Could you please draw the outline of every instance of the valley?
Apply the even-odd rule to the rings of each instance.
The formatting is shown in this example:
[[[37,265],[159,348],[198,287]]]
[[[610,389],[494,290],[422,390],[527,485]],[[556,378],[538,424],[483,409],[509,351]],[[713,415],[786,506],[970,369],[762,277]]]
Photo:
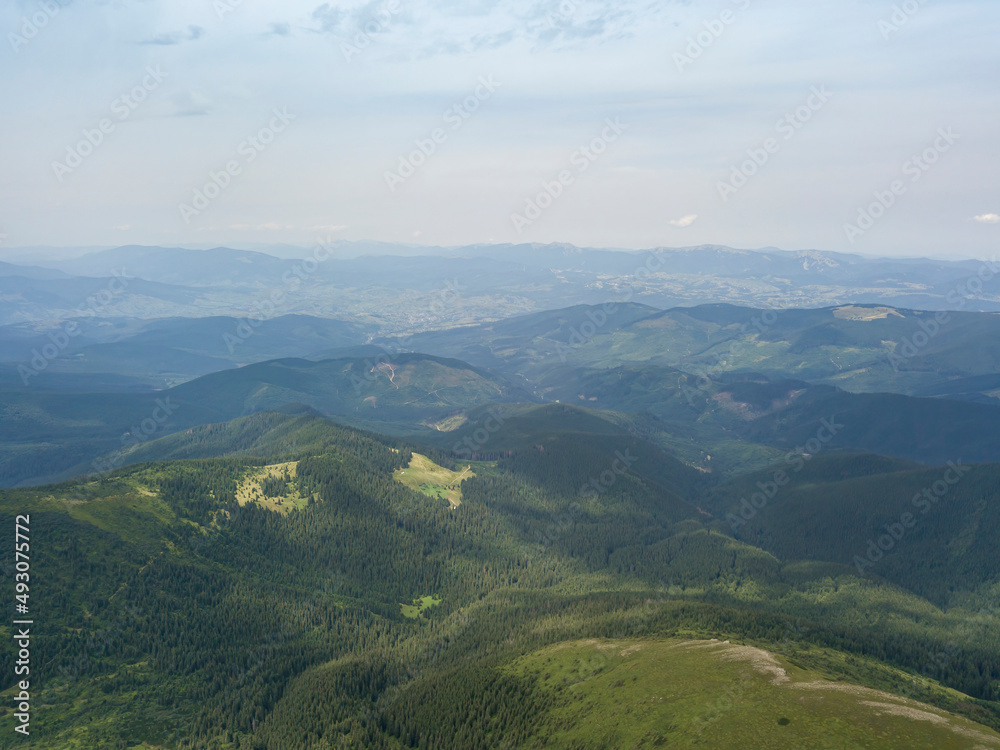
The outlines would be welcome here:
[[[775,310],[719,304],[661,309],[643,303],[586,304],[453,327],[430,325],[401,340],[378,326],[295,315],[271,318],[229,353],[226,336],[235,321],[223,318],[105,321],[101,340],[71,350],[23,384],[12,361],[0,386],[0,518],[30,513],[44,582],[32,606],[50,614],[36,638],[47,659],[34,667],[46,718],[38,733],[46,747],[245,749],[728,746],[736,736],[773,747],[888,747],[993,747],[1000,742],[1000,574],[994,548],[1000,478],[1000,403],[995,400],[997,316],[984,312],[933,313],[859,301],[829,307]],[[921,330],[927,341],[896,360]]]
[[[997,136],[1000,5],[997,0],[848,2],[470,0],[208,1],[12,0],[0,4],[6,40],[0,96],[0,602],[0,750],[1000,750],[1000,141]]]

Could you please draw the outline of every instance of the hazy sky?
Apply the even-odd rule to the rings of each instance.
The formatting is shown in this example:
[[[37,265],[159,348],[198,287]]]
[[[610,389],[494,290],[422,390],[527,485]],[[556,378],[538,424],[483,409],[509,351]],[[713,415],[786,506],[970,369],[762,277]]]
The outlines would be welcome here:
[[[744,247],[818,248],[871,254],[994,257],[1000,235],[999,124],[1000,4],[995,0],[893,0],[665,2],[413,0],[361,3],[241,0],[7,0],[0,4],[0,168],[0,234],[7,245],[92,245],[311,241],[317,236],[440,244],[529,241],[637,248],[715,243]]]

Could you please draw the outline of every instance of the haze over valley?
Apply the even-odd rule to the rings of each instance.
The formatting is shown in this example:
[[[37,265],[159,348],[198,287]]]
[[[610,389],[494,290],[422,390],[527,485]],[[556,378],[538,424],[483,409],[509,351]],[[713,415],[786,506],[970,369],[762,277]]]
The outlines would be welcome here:
[[[713,0],[675,2],[363,0],[333,2],[15,0],[0,5],[0,125],[0,596],[0,750],[620,750],[692,747],[749,750],[1000,750],[1000,192],[995,174],[999,8],[996,2]]]

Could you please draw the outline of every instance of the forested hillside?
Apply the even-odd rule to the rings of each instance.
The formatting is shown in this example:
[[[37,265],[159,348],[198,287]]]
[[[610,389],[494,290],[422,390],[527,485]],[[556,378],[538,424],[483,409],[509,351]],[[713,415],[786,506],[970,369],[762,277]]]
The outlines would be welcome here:
[[[497,457],[471,457],[341,428],[315,417],[262,414],[232,424],[198,429],[145,447],[175,459],[122,468],[101,480],[2,492],[0,516],[30,512],[35,539],[33,569],[45,573],[33,589],[32,610],[45,618],[33,646],[46,657],[33,666],[38,705],[47,706],[36,738],[50,748],[151,746],[192,748],[455,747],[484,748],[537,746],[538,717],[561,704],[533,677],[509,667],[516,659],[562,641],[584,638],[636,639],[721,638],[761,646],[816,674],[906,695],[1000,728],[1000,653],[994,619],[981,617],[996,577],[983,570],[973,598],[963,572],[933,565],[923,570],[922,584],[853,568],[848,544],[841,562],[823,547],[779,548],[740,529],[736,539],[722,522],[725,506],[698,481],[699,473],[628,433],[597,429],[583,418],[540,444],[497,446]],[[860,458],[842,468],[813,464],[762,519],[782,517],[779,502],[803,503],[811,485],[818,502],[841,503],[836,484],[856,480],[896,482],[895,473],[914,471],[896,460]],[[418,449],[432,461],[476,475],[462,481],[462,504],[455,508],[393,479]],[[970,592],[951,596],[944,610],[922,597],[949,590]],[[10,709],[5,711],[0,742],[13,748]],[[866,520],[872,534],[884,520],[875,512]],[[12,674],[10,652],[4,652],[0,673]],[[271,481],[259,480],[264,466],[278,466]],[[580,680],[603,671],[580,664]],[[988,488],[990,467],[977,469]]]

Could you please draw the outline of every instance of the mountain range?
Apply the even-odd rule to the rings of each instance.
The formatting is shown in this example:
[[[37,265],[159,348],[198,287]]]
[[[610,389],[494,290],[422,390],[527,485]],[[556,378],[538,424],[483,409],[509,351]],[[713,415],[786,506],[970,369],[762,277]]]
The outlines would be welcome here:
[[[718,747],[1000,748],[1000,566],[993,543],[1000,521],[1000,296],[992,276],[970,287],[983,264],[709,247],[634,253],[563,246],[374,247],[339,244],[307,274],[305,261],[247,250],[120,248],[0,268],[0,518],[31,527],[32,700],[45,711],[31,733],[42,746],[200,749]],[[15,682],[5,679],[0,747],[15,747]],[[14,534],[0,535],[0,559],[16,574]],[[18,654],[1,650],[0,674],[13,676]]]

